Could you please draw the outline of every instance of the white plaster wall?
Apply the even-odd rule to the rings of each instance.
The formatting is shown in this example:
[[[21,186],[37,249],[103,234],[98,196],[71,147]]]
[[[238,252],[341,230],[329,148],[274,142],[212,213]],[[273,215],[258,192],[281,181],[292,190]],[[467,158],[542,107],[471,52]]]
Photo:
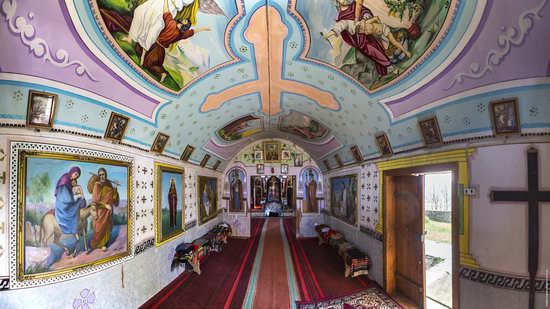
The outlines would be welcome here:
[[[378,211],[379,207],[379,184],[378,171],[376,164],[370,163],[359,166],[354,166],[346,168],[334,170],[325,175],[326,198],[325,203],[326,211],[330,213],[330,178],[345,175],[358,174],[358,206],[359,220],[356,226],[351,225],[329,215],[324,215],[324,222],[334,229],[342,232],[347,240],[353,243],[363,252],[369,255],[372,261],[372,266],[368,273],[370,278],[383,286],[383,242],[365,233],[360,231],[360,226],[368,229],[374,231],[378,222],[379,215]]]
[[[158,247],[150,248],[127,261],[96,273],[59,283],[34,288],[0,291],[0,308],[72,308],[75,299],[81,299],[81,292],[86,289],[95,296],[92,308],[137,308],[183,272],[181,268],[171,271],[171,261],[177,245],[182,242],[190,242],[204,234],[221,221],[221,214],[216,219],[189,229],[185,233]],[[59,133],[36,133],[28,130],[12,129],[1,129],[0,134],[0,174],[4,171],[8,174],[7,167],[10,141],[25,141],[58,144],[122,154],[134,158],[134,214],[134,240],[135,245],[154,237],[154,219],[151,211],[154,206],[153,196],[154,190],[152,186],[154,163],[156,161],[183,167],[186,173],[185,204],[186,224],[197,219],[196,188],[197,175],[218,177],[218,196],[221,196],[222,185],[220,173],[162,156],[158,156],[121,145],[117,145],[101,140],[80,137]],[[4,233],[0,230],[0,245],[5,249],[0,256],[0,278],[9,276],[8,235],[9,231],[8,208],[13,206],[7,204],[7,181],[6,185],[0,184],[0,204],[6,202],[5,207],[0,207],[0,228],[4,222]],[[139,165],[140,169],[146,168],[147,172],[137,170]],[[145,202],[141,200],[143,196],[147,197]],[[139,188],[135,181],[140,181]]]
[[[550,144],[526,144],[504,145],[478,148],[470,163],[470,184],[479,186],[479,195],[470,199],[470,251],[481,268],[513,275],[528,276],[528,210],[527,203],[499,202],[490,202],[490,190],[527,190],[527,160],[526,151],[531,145],[539,149],[539,185],[541,189],[550,190]],[[540,228],[539,237],[540,245],[539,268],[538,277],[544,278],[546,270],[550,268],[550,203],[540,203]]]

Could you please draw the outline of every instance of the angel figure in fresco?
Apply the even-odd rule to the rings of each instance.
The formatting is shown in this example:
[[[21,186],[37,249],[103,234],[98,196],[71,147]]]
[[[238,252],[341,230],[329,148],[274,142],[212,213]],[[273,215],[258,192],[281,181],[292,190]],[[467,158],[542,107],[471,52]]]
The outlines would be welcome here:
[[[331,43],[331,37],[341,37],[343,41],[351,47],[356,49],[374,62],[377,72],[380,76],[384,76],[395,69],[392,64],[403,59],[405,55],[410,58],[411,54],[403,45],[399,40],[404,39],[400,36],[397,40],[390,29],[401,30],[406,30],[408,38],[415,40],[420,34],[420,30],[418,24],[412,21],[418,16],[418,12],[409,13],[407,8],[399,18],[395,13],[390,12],[390,8],[387,0],[333,0],[338,14],[334,26],[326,33],[321,33],[323,37],[330,42],[334,49],[339,49],[340,44]],[[394,57],[395,49],[391,49],[392,46],[398,49],[399,58]],[[333,55],[335,59],[340,57],[338,50],[334,50]]]

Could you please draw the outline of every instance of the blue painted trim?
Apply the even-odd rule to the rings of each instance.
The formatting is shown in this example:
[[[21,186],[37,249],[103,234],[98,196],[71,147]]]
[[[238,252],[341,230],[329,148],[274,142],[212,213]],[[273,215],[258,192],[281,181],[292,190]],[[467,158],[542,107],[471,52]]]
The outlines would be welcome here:
[[[26,116],[11,114],[0,114],[0,118],[7,119],[26,120]]]
[[[72,97],[76,99],[96,105],[101,107],[127,116],[135,120],[139,121],[148,125],[158,128],[156,124],[126,111],[120,109],[108,104],[86,97],[82,95],[71,92],[65,90],[44,85],[40,84],[18,81],[0,80],[0,85],[6,85],[23,87],[31,89],[32,88],[39,88],[49,92],[58,93],[56,94]],[[159,113],[157,113],[156,120],[158,120]]]

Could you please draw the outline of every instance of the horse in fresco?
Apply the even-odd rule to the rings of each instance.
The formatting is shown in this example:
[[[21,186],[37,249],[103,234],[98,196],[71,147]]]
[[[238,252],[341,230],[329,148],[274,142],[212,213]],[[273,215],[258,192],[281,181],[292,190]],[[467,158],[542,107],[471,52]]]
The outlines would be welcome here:
[[[53,243],[64,249],[66,255],[71,255],[67,247],[60,242],[60,238],[63,233],[55,217],[55,210],[53,209],[49,211],[42,217],[40,225],[40,238],[39,242],[45,247],[47,246],[47,242],[53,235],[54,237]],[[81,234],[83,237],[86,254],[89,254],[87,239],[87,233],[88,219],[91,215],[93,219],[97,220],[98,216],[95,204],[92,204],[79,210],[77,230],[76,234],[72,234],[76,239],[75,249],[72,254],[75,258]]]

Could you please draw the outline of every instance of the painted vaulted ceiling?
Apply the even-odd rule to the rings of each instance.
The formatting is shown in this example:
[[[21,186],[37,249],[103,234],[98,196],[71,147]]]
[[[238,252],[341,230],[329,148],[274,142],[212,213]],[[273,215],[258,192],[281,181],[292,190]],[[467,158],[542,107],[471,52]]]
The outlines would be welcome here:
[[[550,26],[550,0],[497,1],[493,0],[266,0],[262,1],[248,0],[60,0],[56,1],[2,0],[1,7],[0,41],[2,45],[0,57],[0,123],[25,124],[28,90],[51,92],[59,96],[54,128],[103,137],[111,111],[131,117],[122,142],[148,150],[158,132],[170,135],[164,154],[178,159],[188,144],[196,148],[190,160],[199,163],[206,153],[226,163],[247,144],[263,138],[283,138],[294,142],[310,153],[316,160],[332,159],[338,153],[346,164],[354,160],[349,148],[357,145],[366,159],[380,156],[374,137],[385,132],[395,153],[424,145],[417,121],[433,116],[437,118],[445,142],[493,134],[489,108],[492,101],[510,98],[518,98],[522,133],[548,132],[550,125],[550,42],[547,37]]]

